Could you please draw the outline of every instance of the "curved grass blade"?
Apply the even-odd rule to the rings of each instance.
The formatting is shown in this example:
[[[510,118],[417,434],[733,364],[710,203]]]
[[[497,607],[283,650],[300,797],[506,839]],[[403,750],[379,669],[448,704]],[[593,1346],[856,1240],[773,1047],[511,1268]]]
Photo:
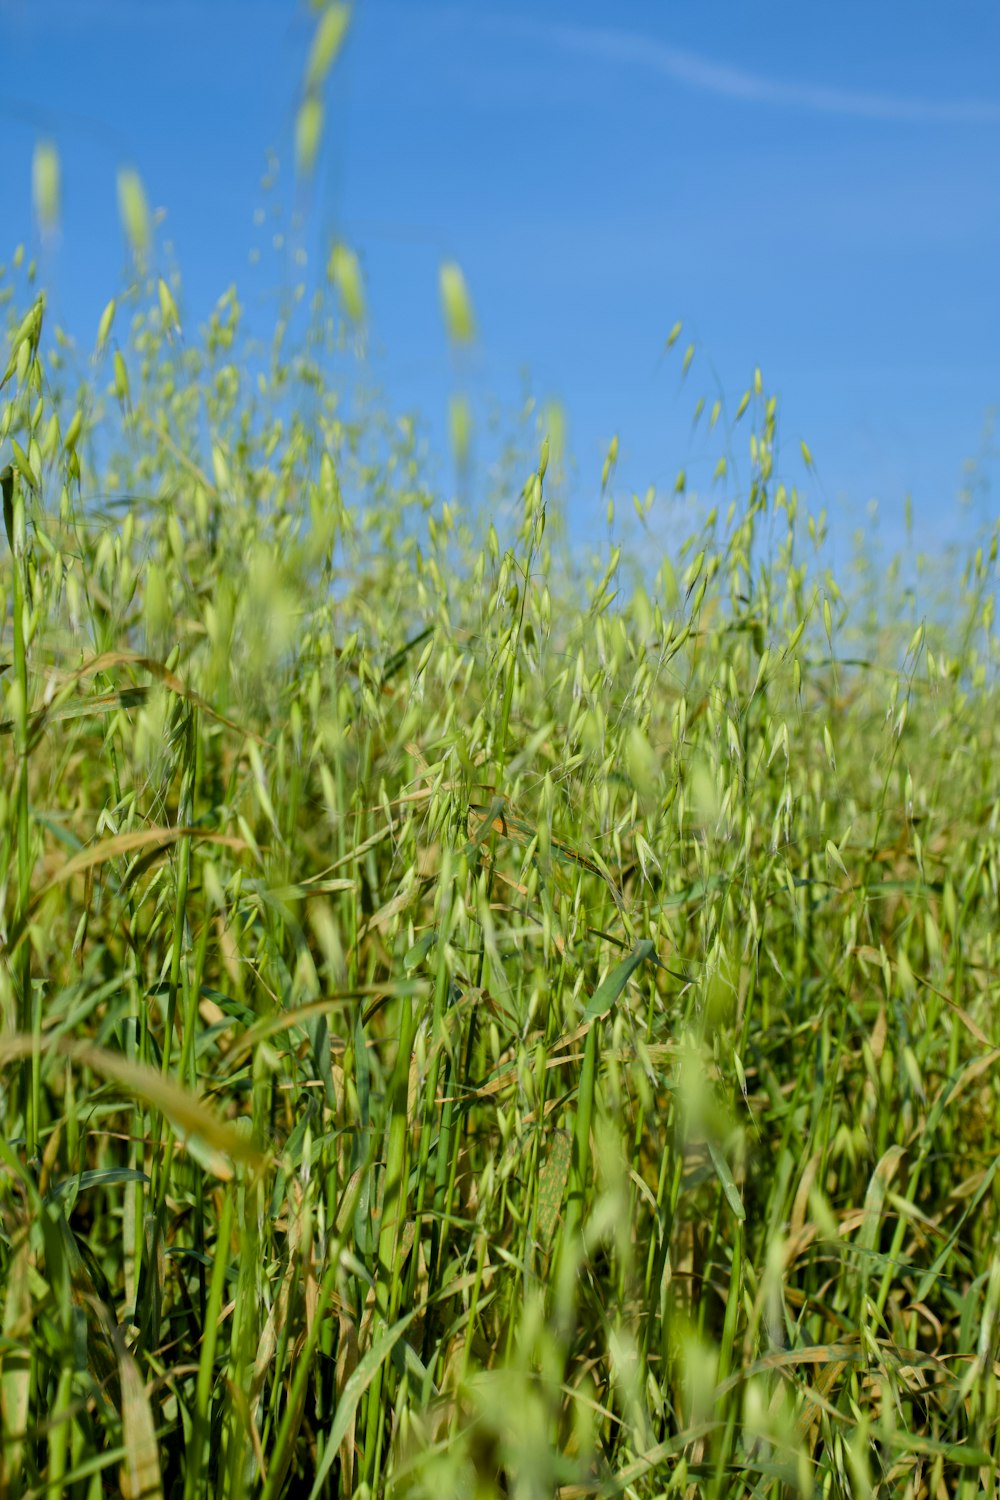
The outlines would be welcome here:
[[[53,1042],[43,1038],[38,1041],[30,1035],[17,1035],[0,1040],[0,1066],[30,1055],[37,1045],[42,1052],[53,1051],[119,1085],[129,1094],[144,1101],[169,1119],[182,1139],[194,1138],[205,1151],[204,1161],[217,1176],[227,1180],[233,1176],[229,1161],[238,1161],[257,1169],[263,1165],[263,1158],[234,1126],[221,1118],[193,1093],[155,1070],[99,1047],[58,1039]]]
[[[7,952],[13,954],[21,943],[41,903],[47,894],[72,878],[120,856],[140,849],[163,850],[182,839],[219,845],[238,851],[245,850],[248,846],[243,839],[194,827],[154,827],[114,836],[85,848],[71,858],[35,893],[22,917],[12,925],[6,946]]]
[[[592,1022],[609,1014],[617,1002],[628,980],[641,963],[652,956],[655,947],[650,939],[642,939],[635,946],[630,954],[612,969],[594,992],[583,1011],[584,1023]]]

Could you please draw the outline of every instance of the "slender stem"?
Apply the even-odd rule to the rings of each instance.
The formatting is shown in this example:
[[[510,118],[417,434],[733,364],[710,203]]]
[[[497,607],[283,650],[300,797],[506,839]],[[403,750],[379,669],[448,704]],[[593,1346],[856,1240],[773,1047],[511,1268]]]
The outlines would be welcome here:
[[[26,523],[23,484],[9,467],[3,474],[3,496],[5,519],[9,518],[13,555],[13,626],[15,701],[13,719],[16,772],[17,860],[17,895],[14,922],[19,925],[25,920],[29,906],[32,863],[28,776],[29,764],[29,717],[26,616],[27,612],[27,566]],[[31,1032],[36,1038],[36,1044],[29,1058],[25,1058],[20,1067],[20,1102],[28,1161],[35,1161],[38,1148],[39,1058],[37,1044],[37,1028],[31,990],[31,942],[26,936],[18,951],[16,970],[18,1001],[18,1029],[24,1034]]]

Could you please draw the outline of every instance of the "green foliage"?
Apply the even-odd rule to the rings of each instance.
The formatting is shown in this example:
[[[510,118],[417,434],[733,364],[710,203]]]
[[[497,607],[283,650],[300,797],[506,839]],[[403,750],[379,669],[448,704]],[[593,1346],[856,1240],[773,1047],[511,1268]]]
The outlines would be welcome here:
[[[728,424],[719,477],[739,471],[730,446],[748,433],[750,467],[725,514],[712,508],[680,546],[661,542],[687,500],[637,503],[641,547],[624,535],[592,556],[566,548],[558,506],[561,426],[492,518],[465,511],[427,486],[413,424],[345,403],[329,369],[364,307],[357,260],[340,246],[304,334],[279,327],[268,352],[247,343],[235,290],[182,342],[179,286],[153,274],[107,305],[92,367],[44,327],[44,304],[22,277],[13,282],[0,425],[4,445],[0,825],[0,1413],[4,1494],[252,1495],[994,1494],[998,1456],[998,891],[996,531],[972,557],[945,613],[875,598],[863,569],[849,603],[823,564],[823,524],[775,474],[778,411],[758,372]],[[458,267],[444,266],[440,285],[451,338],[472,337],[472,311]],[[341,43],[347,8],[324,11],[308,78],[315,92]],[[123,173],[122,210],[138,263],[151,253],[142,187]],[[617,437],[599,478],[613,524]]]

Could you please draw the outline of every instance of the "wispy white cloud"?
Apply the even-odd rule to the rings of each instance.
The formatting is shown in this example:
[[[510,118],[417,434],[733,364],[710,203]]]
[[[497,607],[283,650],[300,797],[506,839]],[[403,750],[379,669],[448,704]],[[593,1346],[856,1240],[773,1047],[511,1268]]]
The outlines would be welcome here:
[[[688,50],[667,45],[639,32],[617,28],[593,28],[499,17],[494,13],[495,22],[563,50],[615,62],[661,76],[690,88],[736,101],[843,117],[920,124],[1000,124],[1000,101],[973,99],[932,99],[853,90],[805,82],[787,82],[728,65]]]

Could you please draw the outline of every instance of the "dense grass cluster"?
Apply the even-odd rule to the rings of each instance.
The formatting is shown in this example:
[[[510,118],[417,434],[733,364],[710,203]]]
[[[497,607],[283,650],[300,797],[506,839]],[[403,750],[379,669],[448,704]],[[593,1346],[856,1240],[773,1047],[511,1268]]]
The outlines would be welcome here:
[[[720,431],[751,467],[716,475],[720,506],[664,544],[657,500],[642,503],[631,569],[605,468],[610,541],[600,556],[567,544],[542,431],[522,487],[485,517],[446,502],[428,485],[413,425],[345,404],[330,370],[344,334],[322,296],[297,343],[282,324],[269,351],[246,349],[233,293],[197,337],[178,338],[173,293],[153,280],[110,307],[90,366],[51,327],[24,271],[4,286],[9,316],[0,407],[5,531],[0,549],[3,774],[0,795],[0,1379],[3,1494],[434,1496],[992,1496],[999,1457],[1000,815],[995,531],[969,561],[946,610],[926,614],[892,574],[879,608],[853,609],[825,568],[819,528],[776,472],[778,415],[759,378]]]

